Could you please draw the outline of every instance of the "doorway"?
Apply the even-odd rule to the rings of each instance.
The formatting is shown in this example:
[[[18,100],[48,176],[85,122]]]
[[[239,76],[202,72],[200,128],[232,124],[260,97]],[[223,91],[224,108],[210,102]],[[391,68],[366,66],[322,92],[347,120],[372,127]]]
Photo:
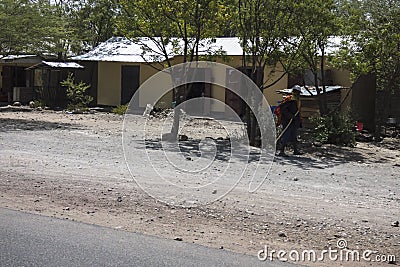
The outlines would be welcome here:
[[[140,66],[122,66],[121,73],[121,104],[126,105],[124,104],[128,104],[135,93],[138,89],[140,85]],[[137,104],[136,102],[135,105]]]

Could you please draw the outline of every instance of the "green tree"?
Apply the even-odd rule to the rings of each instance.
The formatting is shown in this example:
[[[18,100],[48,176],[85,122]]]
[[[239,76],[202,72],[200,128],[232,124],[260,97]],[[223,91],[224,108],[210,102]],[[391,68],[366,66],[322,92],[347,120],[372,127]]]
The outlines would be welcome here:
[[[140,0],[136,1],[122,0],[120,2],[121,14],[118,21],[118,30],[122,32],[125,36],[133,39],[142,45],[144,59],[151,58],[150,61],[160,63],[158,69],[172,66],[172,59],[176,56],[182,56],[182,63],[200,60],[200,50],[205,47],[203,42],[207,37],[210,43],[218,33],[219,27],[219,22],[229,16],[226,7],[222,1],[204,0],[185,0],[181,1],[169,0]],[[174,98],[177,105],[186,100],[187,95],[190,94],[191,86],[174,89]],[[179,115],[176,111],[174,114],[174,123],[171,132],[171,138],[176,139],[179,126]],[[141,37],[146,37],[152,42],[152,46],[142,41]]]
[[[39,37],[43,47],[43,52],[49,53],[57,55],[59,60],[65,60],[71,53],[71,48],[72,44],[76,39],[73,35],[73,30],[70,26],[70,22],[63,0],[58,3],[55,0],[56,4],[43,4],[43,17],[47,17],[46,18],[47,23],[41,27],[43,34]]]
[[[262,91],[270,87],[283,78],[292,67],[292,60],[296,50],[291,47],[286,46],[287,49],[283,49],[285,42],[290,38],[289,24],[293,18],[291,10],[291,1],[279,0],[238,0],[237,4],[237,13],[238,35],[241,40],[241,45],[243,49],[243,65],[245,72]],[[251,145],[255,145],[258,129],[256,120],[251,111],[247,107],[246,114],[247,130]],[[277,66],[283,66],[283,71],[279,74],[277,73]],[[270,69],[269,73],[264,77],[267,67]],[[278,74],[279,78],[274,77],[274,80],[270,79]]]
[[[105,0],[87,0],[83,1],[71,0],[59,0],[55,1],[41,0],[0,0],[0,55],[28,53],[37,54],[48,53],[57,55],[60,60],[64,60],[69,56],[73,54],[78,54],[95,46],[113,36],[116,28],[115,24],[115,20],[117,12],[117,5],[115,1]]]
[[[380,0],[376,1],[366,0],[362,1],[350,0],[343,0],[344,3],[341,15],[345,25],[344,32],[347,37],[340,50],[337,56],[336,64],[349,69],[352,73],[353,80],[364,74],[373,74],[376,78],[376,85],[377,91],[383,93],[385,96],[380,103],[377,103],[376,117],[376,121],[378,128],[376,132],[380,133],[380,127],[388,115],[388,109],[391,95],[400,92],[400,2],[393,0]]]
[[[324,74],[325,63],[328,56],[327,51],[329,47],[333,45],[329,43],[329,39],[340,34],[340,21],[337,16],[337,7],[334,0],[308,0],[306,1],[297,1],[293,3],[293,14],[295,19],[292,22],[291,26],[293,30],[293,38],[289,43],[298,49],[296,63],[298,68],[309,69],[312,73],[314,77],[314,85],[316,86],[317,96],[319,100],[319,109],[322,116],[328,114],[328,110],[326,98],[326,78]],[[322,89],[318,86],[322,84]],[[321,78],[318,77],[321,73]]]
[[[0,2],[0,52],[3,56],[23,50],[26,42],[27,37],[27,33],[23,27],[18,23],[23,16],[31,10],[28,8],[24,7],[23,3],[18,2],[10,0],[5,0]]]
[[[67,97],[69,103],[68,104],[68,109],[71,110],[76,110],[83,111],[87,109],[91,101],[92,102],[94,98],[86,94],[86,92],[90,87],[90,85],[87,85],[83,82],[75,83],[75,81],[74,77],[72,73],[69,73],[67,79],[61,82],[62,86],[66,87]]]
[[[0,55],[19,54],[25,54],[29,53],[38,54],[46,52],[52,52],[51,40],[60,37],[59,32],[61,25],[57,16],[52,12],[54,11],[48,1],[12,0],[2,0],[0,3]]]
[[[72,51],[75,53],[80,53],[84,50],[90,49],[97,46],[102,42],[106,41],[114,35],[116,31],[116,19],[118,11],[116,1],[110,0],[86,0],[84,1],[70,0],[68,11],[69,21],[69,26],[73,29],[73,33],[77,40],[72,47]]]
[[[259,87],[261,91],[272,86],[270,77],[275,74],[277,65],[281,64],[285,69],[289,69],[290,65],[287,65],[285,50],[281,49],[283,45],[288,38],[290,33],[288,29],[289,22],[293,19],[292,13],[288,12],[290,9],[290,1],[274,0],[238,0],[238,35],[241,39],[244,55],[243,66],[251,69],[250,77]],[[264,73],[266,67],[270,67],[272,69],[265,80],[260,73]],[[280,76],[281,78],[286,74],[285,70]]]
[[[144,52],[143,56],[150,56],[152,62],[157,62],[161,64],[161,68],[173,66],[171,60],[178,55],[183,56],[183,62],[189,62],[199,59],[199,50],[203,44],[200,42],[206,38],[212,38],[217,36],[221,19],[229,16],[228,12],[224,5],[220,1],[204,0],[186,0],[182,1],[166,0],[154,0],[148,1],[144,0],[134,1],[122,0],[120,2],[121,14],[118,20],[118,30],[125,36],[133,39],[141,44]],[[154,45],[147,45],[147,43],[141,42],[141,37],[147,37]]]

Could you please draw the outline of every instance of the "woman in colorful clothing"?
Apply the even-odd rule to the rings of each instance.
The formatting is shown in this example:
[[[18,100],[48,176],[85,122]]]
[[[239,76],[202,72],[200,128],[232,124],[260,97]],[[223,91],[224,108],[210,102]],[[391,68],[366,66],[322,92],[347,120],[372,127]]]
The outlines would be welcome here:
[[[279,149],[280,151],[278,155],[284,157],[288,156],[285,152],[285,148],[289,145],[293,145],[294,149],[294,154],[299,155],[301,154],[298,148],[298,144],[297,135],[298,130],[301,126],[301,116],[300,114],[301,104],[300,100],[301,88],[299,85],[295,85],[292,89],[292,94],[286,97],[282,103],[280,104],[281,122],[283,130],[284,131],[279,141]]]

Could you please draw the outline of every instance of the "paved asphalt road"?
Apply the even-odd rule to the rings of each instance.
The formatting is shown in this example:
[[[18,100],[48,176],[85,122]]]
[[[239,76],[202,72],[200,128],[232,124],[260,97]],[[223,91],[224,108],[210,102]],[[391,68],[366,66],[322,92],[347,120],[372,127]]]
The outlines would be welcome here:
[[[294,266],[277,262],[262,262],[254,257],[177,241],[164,239],[71,221],[63,220],[0,208],[0,266],[208,266]]]

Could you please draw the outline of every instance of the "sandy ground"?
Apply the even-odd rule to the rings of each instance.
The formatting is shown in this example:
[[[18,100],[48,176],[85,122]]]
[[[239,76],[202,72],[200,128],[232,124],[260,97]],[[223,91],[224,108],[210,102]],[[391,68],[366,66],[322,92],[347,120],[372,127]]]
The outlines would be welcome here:
[[[270,173],[261,188],[254,193],[249,193],[245,184],[241,183],[225,197],[211,204],[186,208],[167,205],[148,196],[135,182],[128,170],[122,150],[121,132],[123,116],[105,113],[85,114],[67,114],[63,112],[45,111],[16,112],[2,111],[0,115],[0,206],[54,217],[106,226],[127,231],[139,232],[254,255],[267,246],[269,251],[312,250],[319,252],[330,247],[336,250],[338,240],[346,240],[348,250],[357,250],[361,254],[366,250],[374,251],[370,259],[375,260],[377,255],[395,255],[398,261],[390,263],[367,262],[361,259],[357,262],[337,259],[332,261],[326,256],[324,262],[300,261],[301,265],[318,266],[388,266],[399,265],[400,255],[400,227],[395,227],[400,218],[400,139],[385,139],[381,144],[359,143],[353,148],[342,148],[326,145],[317,148],[305,146],[305,155],[275,159]],[[200,131],[197,123],[185,132],[190,138]],[[215,131],[198,135],[201,139],[206,136],[223,137],[223,132]],[[138,127],[144,123],[145,118],[136,116]],[[151,124],[157,126],[157,119],[152,119]]]

